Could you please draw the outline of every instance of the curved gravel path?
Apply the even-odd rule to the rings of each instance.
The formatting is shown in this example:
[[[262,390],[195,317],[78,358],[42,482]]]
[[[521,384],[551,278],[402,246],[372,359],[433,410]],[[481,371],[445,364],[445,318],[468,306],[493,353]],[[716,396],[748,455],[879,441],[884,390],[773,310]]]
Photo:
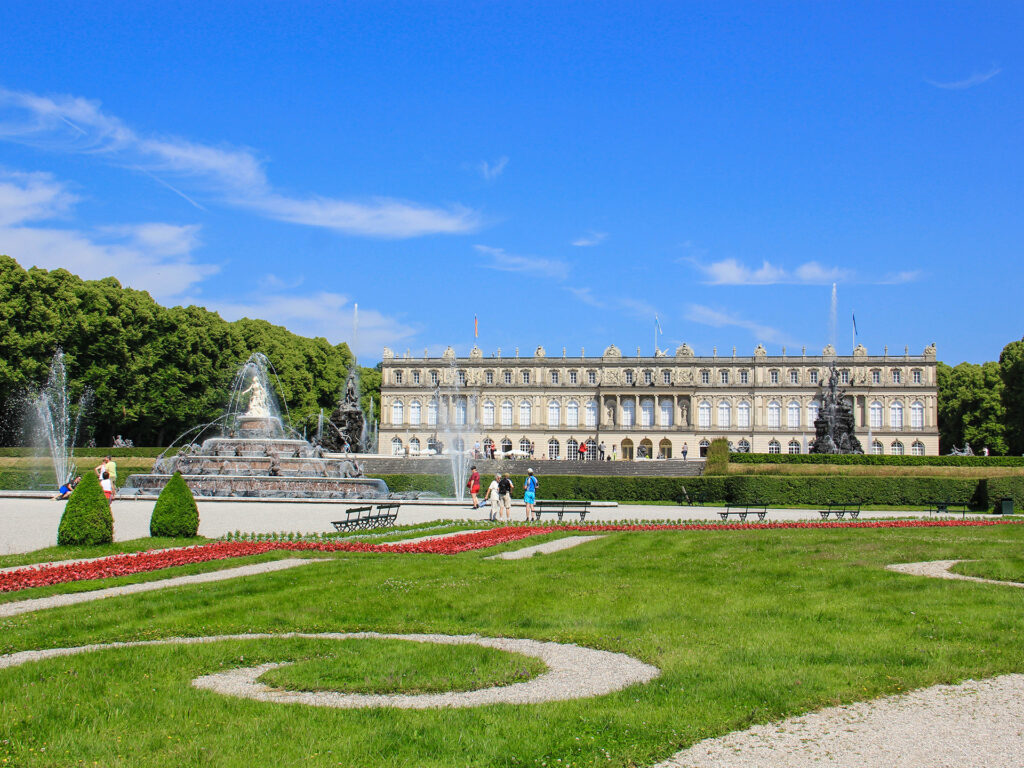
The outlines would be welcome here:
[[[1024,588],[1024,583],[996,580],[953,573],[949,569],[961,562],[971,562],[967,560],[938,560],[923,562],[886,565],[887,569],[899,573],[945,579],[970,581],[979,583],[994,584],[1020,588]]]
[[[484,559],[518,560],[531,557],[536,554],[548,554],[577,546],[595,540],[604,538],[603,534],[592,536],[572,536],[554,540],[538,545],[531,546],[490,556]]]
[[[1019,768],[1024,764],[1024,725],[1020,703],[1024,697],[1024,675],[1014,674],[981,681],[967,681],[957,686],[939,685],[902,695],[828,709],[703,741],[659,764],[655,768],[806,768],[826,766],[851,768]]]
[[[391,707],[412,709],[476,707],[491,704],[528,704],[582,698],[608,694],[637,683],[646,683],[660,675],[659,669],[624,654],[598,650],[575,645],[524,639],[483,637],[475,635],[360,633],[295,633],[227,635],[113,643],[20,652],[0,657],[0,670],[34,661],[107,649],[160,645],[209,643],[226,640],[297,638],[323,639],[378,638],[453,645],[473,644],[536,657],[547,665],[548,671],[527,682],[462,692],[415,695],[394,694],[384,695],[347,694],[335,692],[293,692],[271,688],[255,681],[267,670],[285,665],[276,663],[232,670],[197,678],[191,682],[197,688],[231,696],[269,702],[339,708]]]

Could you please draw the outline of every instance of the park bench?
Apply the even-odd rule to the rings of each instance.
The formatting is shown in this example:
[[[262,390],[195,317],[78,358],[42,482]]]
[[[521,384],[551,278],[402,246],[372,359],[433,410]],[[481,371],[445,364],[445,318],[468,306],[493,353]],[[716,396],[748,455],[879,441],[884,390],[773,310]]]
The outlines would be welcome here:
[[[952,514],[959,510],[962,514],[962,518],[965,518],[968,508],[968,504],[964,503],[951,502],[947,501],[937,501],[931,503],[929,509],[929,514],[942,514],[947,513]]]
[[[837,519],[842,519],[848,513],[852,519],[858,519],[861,508],[861,504],[834,504],[826,506],[828,508],[817,510],[823,519],[828,519],[830,514],[834,514]]]
[[[346,520],[331,521],[337,531],[348,531],[360,529],[367,529],[381,527],[389,527],[394,525],[400,505],[399,503],[385,503],[376,505],[376,511],[372,505],[352,507],[345,510]]]
[[[536,502],[534,509],[539,519],[541,514],[546,513],[553,514],[557,514],[558,520],[562,520],[564,513],[579,513],[580,520],[584,520],[590,506],[590,501],[575,501],[545,500]]]
[[[724,511],[717,512],[723,521],[727,521],[730,515],[736,515],[741,521],[745,521],[746,517],[752,513],[757,514],[759,520],[764,520],[767,513],[767,507],[763,504],[727,504]]]

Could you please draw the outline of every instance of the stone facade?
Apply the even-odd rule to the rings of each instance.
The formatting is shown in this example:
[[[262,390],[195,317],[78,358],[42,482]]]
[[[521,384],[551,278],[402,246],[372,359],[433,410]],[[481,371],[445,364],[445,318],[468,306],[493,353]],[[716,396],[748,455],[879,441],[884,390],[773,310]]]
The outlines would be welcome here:
[[[457,358],[450,347],[441,358],[400,356],[385,348],[383,354],[379,451],[385,453],[425,452],[435,439],[445,443],[444,423],[457,424],[468,449],[491,440],[500,450],[524,451],[532,442],[536,458],[577,458],[579,442],[605,445],[606,457],[626,458],[680,458],[685,443],[692,459],[715,437],[726,437],[736,450],[764,453],[806,453],[815,433],[814,420],[829,367],[835,362],[848,398],[852,399],[858,437],[867,453],[938,455],[936,351],[932,344],[920,355],[884,353],[873,357],[859,344],[851,356],[838,356],[829,344],[820,355],[768,355],[760,344],[750,356],[698,356],[684,343],[673,355],[625,356],[613,344],[599,357],[550,356],[539,346],[531,357],[494,355],[486,358],[476,346],[468,358]]]

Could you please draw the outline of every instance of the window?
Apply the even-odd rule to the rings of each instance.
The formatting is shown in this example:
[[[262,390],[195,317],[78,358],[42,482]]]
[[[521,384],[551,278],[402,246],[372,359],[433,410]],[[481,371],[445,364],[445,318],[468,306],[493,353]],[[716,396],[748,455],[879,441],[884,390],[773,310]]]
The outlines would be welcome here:
[[[749,453],[751,448],[749,442],[745,439],[741,439],[738,444],[737,451],[740,453]]]
[[[883,455],[884,451],[883,445],[880,441],[876,440],[872,442],[871,451],[872,455]]]
[[[519,445],[519,450],[525,455],[529,455],[531,445],[530,441],[526,438],[521,438]]]
[[[673,426],[673,420],[674,412],[672,400],[666,400],[661,401],[660,410],[660,425],[663,427],[669,427]]]
[[[628,369],[625,373],[625,384],[629,385],[633,384],[634,380],[634,372]]]
[[[513,403],[509,400],[504,400],[501,405],[501,426],[511,426],[513,421]]]
[[[421,404],[419,400],[414,400],[410,403],[409,414],[409,422],[410,426],[419,426],[421,422]]]
[[[910,408],[910,414],[911,428],[915,430],[920,430],[924,428],[924,406],[922,402],[918,401],[914,401]]]
[[[392,450],[392,455],[398,456],[403,454],[403,444],[401,439],[397,437],[394,437],[391,442]]]
[[[432,437],[428,439],[428,450],[433,452],[435,454],[440,454],[443,449],[443,444],[439,441]]]
[[[555,439],[551,438],[548,442],[548,458],[556,461],[559,457],[560,450],[559,449],[559,442]]]
[[[794,400],[789,402],[787,406],[787,428],[792,429],[798,428],[800,425],[800,415],[801,407],[799,402]]]
[[[915,384],[922,384],[922,371],[918,370],[914,370],[912,373],[912,382]]]
[[[413,371],[412,373],[413,383],[418,386],[421,382],[421,375],[419,371]]]
[[[485,457],[490,458],[491,450],[494,445],[492,438],[486,437],[483,442],[483,446]]]
[[[457,374],[458,383],[461,387],[466,385],[466,372],[463,370],[459,370]]]
[[[769,379],[771,384],[779,384],[779,372],[776,370],[771,370],[769,375]]]
[[[840,380],[843,385],[849,384],[850,375],[849,370],[844,370],[840,372]]]
[[[711,427],[711,404],[706,401],[701,401],[698,405],[698,423],[699,427],[706,429]]]
[[[791,384],[799,384],[799,372],[795,369],[791,369],[789,372],[789,379]]]
[[[671,384],[671,372],[668,370],[663,370],[662,372],[663,384]]]
[[[769,428],[778,429],[781,424],[781,404],[777,401],[771,401],[768,406],[767,414],[768,416],[768,421],[767,425]]]
[[[903,404],[899,401],[895,401],[890,406],[890,427],[895,430],[903,430]]]
[[[597,443],[592,437],[585,442],[586,449],[585,460],[596,460],[598,456],[597,451]]]
[[[482,422],[483,426],[493,426],[495,423],[495,405],[493,401],[488,400],[483,403],[482,414]]]
[[[415,437],[412,437],[409,442],[410,453],[415,454],[419,454],[421,445],[419,439]]]
[[[749,428],[751,425],[750,419],[751,407],[749,402],[745,401],[741,401],[738,406],[737,411],[737,426],[741,428]]]
[[[597,427],[598,415],[598,404],[596,400],[589,400],[585,406],[585,423],[587,427],[592,428]]]
[[[807,421],[808,427],[814,426],[818,418],[820,410],[820,403],[817,401],[813,401],[808,404],[807,413],[808,420]]]
[[[404,407],[402,401],[397,400],[392,403],[392,416],[391,423],[394,425],[400,425],[403,423],[404,413]]]
[[[506,437],[501,440],[501,449],[502,453],[507,455],[512,449],[512,442],[510,438]]]
[[[504,384],[509,385],[512,383],[512,372],[507,370],[503,372],[503,378]]]
[[[801,446],[799,442],[794,439],[789,442],[787,447],[789,454],[801,454]]]
[[[493,371],[487,371],[485,375],[485,380],[487,385],[493,385],[494,381],[494,375]]]
[[[525,370],[521,372],[522,384],[530,384],[530,372]]]
[[[551,371],[550,376],[551,384],[557,385],[559,382],[559,376],[558,371]]]
[[[567,403],[566,414],[566,426],[573,427],[579,427],[579,404],[574,400]]]
[[[911,447],[911,455],[918,456],[925,456],[925,447],[923,443],[919,441],[915,441]]]
[[[458,398],[455,402],[455,423],[459,426],[464,426],[467,422],[467,412],[468,410],[465,398]]]
[[[819,375],[817,370],[811,370],[809,373],[809,383],[813,385],[817,385],[819,380]]]
[[[706,439],[702,439],[698,445],[699,451],[699,455],[703,458],[707,457],[707,453],[710,446],[710,442]]]
[[[728,385],[729,381],[729,371],[723,369],[720,373],[720,383],[723,385]]]
[[[899,441],[894,441],[891,445],[891,455],[904,455],[904,448],[903,444]]]
[[[876,385],[881,383],[881,374],[879,370],[871,370],[871,383]]]
[[[635,406],[634,402],[630,400],[622,401],[622,427],[631,427],[635,426]]]
[[[781,454],[781,446],[779,442],[773,439],[769,442],[768,451],[769,454]]]
[[[651,399],[645,399],[641,401],[640,407],[641,427],[650,427],[654,426],[654,401]]]
[[[892,369],[892,379],[893,383],[897,384],[901,383],[902,378],[901,371],[897,369]]]
[[[434,427],[438,422],[438,400],[435,398],[428,403],[427,416],[427,424]]]
[[[437,371],[431,371],[430,373],[431,383],[433,386],[437,386],[439,382],[439,376]]]
[[[873,429],[878,429],[882,427],[883,409],[882,403],[878,401],[873,401],[869,407],[869,426]]]
[[[578,376],[576,371],[569,371],[569,383],[573,385],[578,384]]]
[[[400,370],[395,370],[394,373],[394,380],[395,384],[402,384],[403,378],[403,372]]]
[[[560,426],[560,405],[557,401],[553,400],[548,403],[548,414],[547,425],[550,427],[556,427]]]
[[[578,444],[576,440],[571,438],[567,441],[566,448],[566,454],[567,460],[575,460],[579,458],[578,451]]]
[[[519,422],[520,426],[528,426],[532,425],[532,404],[528,401],[524,400],[519,403]]]
[[[592,385],[596,384],[597,379],[595,371],[588,371],[588,383]]]
[[[644,370],[644,384],[650,386],[653,381],[652,376],[652,372],[649,370]]]
[[[749,372],[746,370],[739,371],[740,383],[745,385],[749,383]]]
[[[718,403],[718,426],[722,428],[729,428],[731,425],[731,406],[729,402],[723,400]]]
[[[700,375],[701,384],[706,385],[710,383],[710,372],[706,370],[701,370]]]

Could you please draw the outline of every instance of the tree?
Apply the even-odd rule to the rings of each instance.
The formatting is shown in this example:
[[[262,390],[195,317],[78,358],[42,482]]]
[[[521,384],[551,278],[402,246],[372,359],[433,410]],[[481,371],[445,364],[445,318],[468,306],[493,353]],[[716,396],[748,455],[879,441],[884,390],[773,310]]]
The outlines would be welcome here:
[[[113,536],[113,520],[109,502],[106,498],[94,473],[88,471],[68,499],[58,527],[57,543],[61,546],[111,543]]]
[[[1007,344],[1003,349],[999,359],[1001,379],[1003,383],[1002,400],[1005,412],[1006,435],[1009,452],[1015,455],[1024,454],[1024,339]]]
[[[150,535],[156,537],[193,538],[197,535],[199,520],[198,508],[194,496],[180,473],[176,470],[161,492],[154,506],[150,524]]]
[[[938,409],[941,451],[948,452],[954,445],[962,447],[968,441],[976,451],[986,447],[994,454],[1005,454],[1007,450],[1006,433],[1006,411],[1002,400],[1003,383],[998,362],[987,362],[981,365],[964,362],[953,368],[943,363],[938,363]]]

